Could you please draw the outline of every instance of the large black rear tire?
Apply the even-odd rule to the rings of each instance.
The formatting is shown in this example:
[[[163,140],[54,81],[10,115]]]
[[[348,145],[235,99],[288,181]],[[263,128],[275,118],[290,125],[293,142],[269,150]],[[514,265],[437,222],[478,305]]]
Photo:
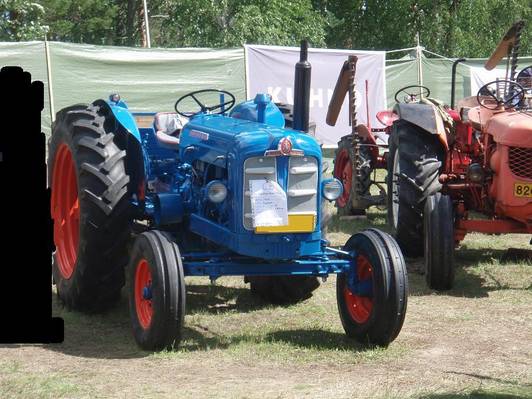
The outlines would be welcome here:
[[[429,287],[436,290],[448,290],[452,288],[454,281],[454,227],[453,206],[451,197],[437,193],[427,199],[424,212],[424,220],[425,236],[424,240],[425,256],[425,273],[426,281]]]
[[[337,275],[337,302],[342,325],[347,335],[362,343],[386,346],[396,338],[402,327],[407,309],[408,282],[405,262],[397,242],[388,234],[376,229],[369,229],[352,235],[343,248],[347,251],[355,251],[357,258],[349,272]]]
[[[56,247],[54,254],[52,271],[58,295],[68,308],[86,311],[99,311],[108,307],[118,299],[124,282],[124,267],[127,262],[127,243],[129,239],[130,207],[127,187],[129,180],[125,167],[125,152],[115,144],[112,129],[114,122],[97,106],[78,105],[66,108],[58,112],[49,144],[48,173],[52,196],[51,214],[54,220],[54,240]]]
[[[390,142],[387,170],[387,218],[396,239],[405,255],[415,257],[423,255],[423,211],[426,199],[440,190],[441,185],[438,179],[442,162],[442,147],[438,140],[435,136],[412,124],[403,120],[394,121]]]
[[[358,156],[358,164],[361,165],[357,173],[353,174],[353,165],[357,159],[352,142],[353,138],[350,134],[342,137],[335,152],[334,167],[333,176],[343,182],[345,192],[335,201],[338,216],[364,215],[365,211],[364,202],[356,200],[361,197],[370,195],[371,177],[372,167],[368,147],[361,146]]]
[[[305,300],[311,297],[314,290],[318,288],[320,284],[317,277],[311,276],[246,276],[245,281],[250,283],[251,292],[267,302],[280,305],[294,304]]]

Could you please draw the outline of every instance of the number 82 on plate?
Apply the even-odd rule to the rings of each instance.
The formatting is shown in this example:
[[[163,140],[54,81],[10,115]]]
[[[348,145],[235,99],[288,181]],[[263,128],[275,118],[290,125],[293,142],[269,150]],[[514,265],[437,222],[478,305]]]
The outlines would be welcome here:
[[[532,183],[515,183],[514,186],[514,195],[517,197],[527,197],[532,198]]]

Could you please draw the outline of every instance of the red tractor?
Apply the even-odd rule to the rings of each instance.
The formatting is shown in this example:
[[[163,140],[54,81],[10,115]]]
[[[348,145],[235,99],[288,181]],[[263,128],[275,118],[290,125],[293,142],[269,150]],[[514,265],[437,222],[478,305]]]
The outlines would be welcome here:
[[[389,143],[388,172],[388,220],[404,253],[410,256],[425,255],[426,281],[431,288],[439,290],[451,289],[454,277],[454,249],[469,231],[492,234],[511,233],[532,233],[532,115],[530,81],[532,66],[525,68],[516,76],[520,35],[524,25],[521,20],[513,25],[485,65],[486,69],[493,69],[504,56],[508,57],[507,74],[505,79],[485,84],[475,96],[462,99],[454,107],[454,86],[456,65],[465,59],[457,60],[453,66],[453,81],[451,106],[447,107],[429,98],[428,88],[418,87],[414,93],[408,92],[404,102],[396,104],[393,111],[398,117],[392,124]]]
[[[376,173],[376,169],[386,169],[387,161],[389,127],[379,128],[372,128],[367,125],[357,123],[355,79],[357,56],[349,56],[347,61],[342,66],[328,109],[326,121],[328,125],[332,126],[336,124],[344,99],[347,94],[349,99],[349,119],[351,127],[351,134],[341,137],[335,155],[333,176],[343,182],[344,190],[342,194],[336,201],[337,213],[342,217],[349,216],[364,215],[367,208],[371,206],[386,206],[386,198],[385,181],[380,181]],[[377,114],[377,119],[384,125],[388,125],[389,111],[382,111]],[[372,194],[370,190],[373,185],[377,188],[379,194]]]

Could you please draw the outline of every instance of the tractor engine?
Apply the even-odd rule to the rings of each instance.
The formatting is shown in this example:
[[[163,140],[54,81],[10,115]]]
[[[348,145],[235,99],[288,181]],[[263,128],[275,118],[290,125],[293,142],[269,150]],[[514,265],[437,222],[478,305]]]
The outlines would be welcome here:
[[[242,255],[276,259],[291,258],[319,251],[321,238],[319,222],[319,212],[321,200],[321,149],[313,138],[303,133],[283,128],[284,122],[282,114],[268,96],[258,95],[256,99],[237,105],[229,116],[217,115],[197,115],[185,126],[180,137],[180,163],[190,165],[190,194],[179,194],[183,200],[186,195],[192,199],[188,202],[190,230],[217,244],[225,246]],[[274,182],[286,195],[288,223],[282,226],[254,226],[251,186],[252,181]],[[249,120],[255,117],[262,118],[257,121]]]

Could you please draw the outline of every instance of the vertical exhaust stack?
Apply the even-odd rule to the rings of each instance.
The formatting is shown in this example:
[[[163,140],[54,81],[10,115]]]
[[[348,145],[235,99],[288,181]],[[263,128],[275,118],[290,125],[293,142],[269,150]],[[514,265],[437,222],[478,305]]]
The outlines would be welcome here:
[[[308,41],[304,39],[301,43],[300,56],[300,60],[296,63],[295,68],[294,96],[293,119],[293,129],[308,132],[309,130],[309,102],[310,94],[311,72],[311,65],[308,61]]]

